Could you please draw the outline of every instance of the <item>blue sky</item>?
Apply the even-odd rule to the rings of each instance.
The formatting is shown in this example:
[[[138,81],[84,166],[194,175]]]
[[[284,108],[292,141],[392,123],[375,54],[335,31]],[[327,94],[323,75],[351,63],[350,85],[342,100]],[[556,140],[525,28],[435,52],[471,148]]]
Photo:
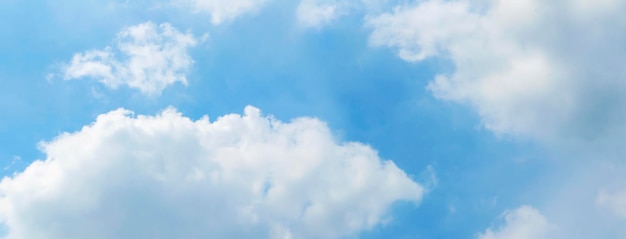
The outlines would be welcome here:
[[[547,3],[530,0],[507,1],[440,0],[414,1],[271,1],[237,0],[139,1],[101,0],[58,2],[41,0],[32,2],[0,0],[0,162],[5,178],[1,184],[0,218],[8,229],[5,238],[88,238],[88,229],[64,233],[62,229],[76,224],[69,215],[77,211],[97,218],[102,210],[125,208],[130,219],[117,221],[126,227],[105,220],[92,232],[118,230],[117,234],[98,235],[93,238],[117,238],[150,237],[147,231],[159,222],[180,228],[179,238],[198,238],[202,235],[246,237],[233,228],[250,226],[262,238],[623,238],[626,212],[623,156],[624,108],[625,72],[618,63],[626,59],[626,50],[617,39],[623,39],[624,17],[619,14],[626,4],[611,0],[589,7],[566,1]],[[243,114],[247,104],[259,108],[264,115],[294,127],[309,127],[292,118],[313,117],[327,125],[338,148],[345,142],[360,142],[379,153],[373,162],[390,160],[407,175],[404,184],[385,184],[392,171],[369,170],[371,189],[349,195],[348,202],[375,200],[378,204],[352,210],[375,217],[372,225],[321,227],[321,222],[289,217],[268,206],[257,211],[259,219],[251,224],[233,224],[211,232],[218,224],[197,228],[186,217],[210,221],[221,213],[231,215],[233,211],[206,211],[213,216],[159,214],[159,209],[186,210],[165,194],[198,199],[202,208],[236,199],[219,196],[203,200],[199,192],[149,192],[155,184],[140,176],[133,165],[158,159],[160,163],[186,162],[192,149],[162,144],[153,136],[136,136],[137,142],[155,142],[157,148],[172,147],[173,157],[142,158],[134,146],[136,130],[107,146],[108,139],[83,127],[105,125],[101,118],[120,107],[142,115],[158,115],[167,107],[175,107],[181,116],[197,121],[207,114],[212,122],[226,114]],[[194,37],[196,44],[179,51],[194,62],[174,71],[185,76],[187,84],[175,81],[152,95],[128,84],[138,75],[119,73],[113,77],[123,82],[118,88],[106,83],[100,75],[67,77],[71,69],[90,71],[84,64],[72,66],[72,57],[129,41],[118,34],[150,21],[159,35],[161,23],[169,24],[180,34]],[[76,172],[69,166],[92,167],[84,172],[105,172],[129,180],[137,180],[135,191],[108,191],[104,178]],[[88,199],[91,191],[103,198],[116,197],[143,201],[144,208],[120,199],[119,204],[95,203],[77,209],[70,205],[52,210],[48,208],[59,202]],[[352,174],[330,162],[320,165],[321,176],[338,173],[346,178],[332,182],[328,188],[351,192]],[[352,209],[323,205],[325,198],[308,198],[309,204],[319,203],[331,219],[350,214]],[[119,150],[120,169],[101,168],[92,162],[115,160],[95,153]],[[122,50],[104,63],[132,70]],[[63,175],[69,182],[30,184],[38,176]],[[218,23],[214,18],[236,8],[238,4],[249,6]],[[303,23],[298,8],[320,21],[313,25]],[[318,190],[325,196],[325,185],[303,184],[304,192]],[[251,147],[233,146],[243,155],[261,154]],[[406,196],[412,184],[425,190],[415,198]],[[158,222],[136,216],[143,213],[164,218]],[[331,159],[352,166],[350,157]],[[319,15],[311,6],[333,10]],[[552,21],[545,16],[566,8]],[[275,224],[289,236],[276,236]],[[318,234],[319,227],[339,234]],[[71,179],[86,182],[80,187],[70,183]],[[36,217],[61,219],[57,224]],[[570,39],[583,33],[589,33],[579,41]],[[276,165],[301,159],[288,157]],[[127,119],[148,125],[141,117]],[[47,165],[35,170],[37,159]],[[281,204],[290,204],[295,196],[289,196]],[[236,136],[239,123],[229,127]],[[385,210],[381,215],[371,210],[379,207]],[[389,189],[389,199],[378,200]],[[220,152],[221,148],[207,148],[207,152]],[[147,85],[157,82],[148,76]],[[85,141],[68,141],[85,136]],[[174,126],[171,138],[179,133]],[[42,231],[41,236],[28,231]]]

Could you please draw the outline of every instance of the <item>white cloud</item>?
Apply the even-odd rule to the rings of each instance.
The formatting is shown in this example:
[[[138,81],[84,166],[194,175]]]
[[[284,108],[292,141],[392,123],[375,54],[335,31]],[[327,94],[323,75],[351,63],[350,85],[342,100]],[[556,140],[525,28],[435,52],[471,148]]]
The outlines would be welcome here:
[[[162,24],[158,26],[150,22],[141,24],[125,28],[117,36],[112,45],[100,50],[92,50],[81,53],[75,54],[72,59],[63,69],[64,79],[94,78],[108,87],[115,89],[123,85],[140,90],[143,94],[158,95],[167,87],[178,82],[188,84],[185,73],[194,62],[188,53],[188,49],[196,45],[198,41],[189,33],[181,33],[169,24]]]
[[[611,194],[604,192],[600,193],[596,201],[598,205],[605,207],[611,210],[615,214],[621,217],[626,218],[626,191]]]
[[[211,21],[215,26],[235,19],[241,15],[258,11],[262,7],[271,0],[184,0],[188,4],[189,4],[193,11],[198,12],[205,12],[211,14]]]
[[[380,12],[388,7],[388,0],[358,0],[354,1],[336,0],[301,0],[295,12],[297,21],[300,26],[307,28],[322,28],[331,24],[343,16],[355,13],[360,13],[366,16]]]
[[[48,158],[33,163],[22,173],[3,179],[0,185],[0,218],[9,229],[8,239],[159,238],[335,238],[357,234],[389,220],[389,206],[398,201],[419,202],[424,192],[423,187],[412,180],[392,162],[381,160],[373,148],[357,143],[340,143],[334,140],[326,125],[317,119],[299,118],[287,123],[261,115],[259,109],[247,107],[244,115],[226,115],[211,123],[207,117],[194,121],[169,108],[157,116],[134,115],[122,109],[100,115],[94,123],[74,133],[65,133],[40,146]]]
[[[428,88],[437,98],[468,105],[480,115],[484,126],[497,134],[532,140],[549,149],[548,157],[556,156],[554,171],[549,178],[538,181],[553,189],[533,200],[541,201],[550,220],[568,230],[559,231],[560,237],[549,238],[574,238],[585,235],[597,238],[613,238],[625,235],[623,223],[599,212],[594,202],[611,210],[618,215],[625,215],[623,202],[626,198],[621,194],[603,194],[596,198],[597,189],[610,185],[618,191],[624,188],[623,180],[609,180],[614,177],[622,179],[623,168],[613,169],[601,165],[611,162],[622,162],[626,153],[623,143],[626,138],[626,69],[623,65],[626,60],[626,49],[622,40],[626,38],[626,1],[612,0],[595,1],[575,0],[542,1],[538,0],[427,0],[399,6],[394,11],[367,19],[366,25],[372,29],[370,41],[373,46],[392,47],[405,61],[416,62],[431,58],[446,59],[453,66],[451,72],[441,72],[429,83]],[[489,229],[481,238],[512,238],[514,228],[523,228],[519,224],[542,228],[545,220],[536,213],[528,213],[529,218],[537,218],[538,224],[515,223],[517,216],[510,216],[508,226],[498,230]]]
[[[330,1],[320,0],[301,0],[296,10],[296,17],[300,25],[305,27],[314,28],[318,28],[326,25],[337,19],[347,5],[340,2],[331,0]]]
[[[548,236],[553,226],[550,225],[545,217],[537,210],[529,206],[523,206],[512,211],[508,211],[503,214],[505,222],[506,224],[496,229],[488,228],[485,232],[478,235],[479,239],[544,239],[553,238]]]
[[[625,132],[626,111],[622,110],[626,105],[626,70],[622,63],[626,61],[626,50],[621,39],[626,38],[626,15],[622,14],[626,7],[626,1],[606,0],[600,2],[560,0],[554,1],[526,0],[459,0],[453,1],[429,0],[410,5],[399,6],[393,12],[370,18],[366,24],[372,28],[371,43],[375,46],[386,46],[395,48],[402,59],[413,62],[435,57],[447,58],[454,66],[454,71],[440,74],[427,86],[438,98],[470,105],[480,114],[486,127],[499,134],[506,134],[545,141],[582,141],[616,137]]]

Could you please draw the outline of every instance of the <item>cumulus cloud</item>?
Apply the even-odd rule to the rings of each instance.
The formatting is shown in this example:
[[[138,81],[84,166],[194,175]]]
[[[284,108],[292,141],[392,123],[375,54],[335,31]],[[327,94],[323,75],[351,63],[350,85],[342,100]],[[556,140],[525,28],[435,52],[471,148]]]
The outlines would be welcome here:
[[[442,72],[427,86],[438,98],[469,105],[479,113],[486,128],[498,133],[549,141],[579,140],[586,141],[604,138],[620,137],[625,130],[626,112],[626,70],[622,65],[626,60],[626,50],[621,39],[626,38],[626,15],[622,14],[626,7],[626,2],[617,0],[591,1],[496,0],[492,1],[470,0],[445,1],[441,0],[430,0],[397,7],[394,11],[371,18],[366,23],[372,30],[371,45],[395,48],[402,59],[413,62],[435,57],[448,59],[454,66],[453,72]]]
[[[371,28],[370,42],[372,46],[393,48],[401,58],[409,62],[419,62],[431,58],[445,59],[453,66],[449,72],[439,72],[426,87],[439,99],[460,103],[473,108],[480,116],[485,127],[497,134],[532,140],[548,148],[554,157],[567,160],[547,181],[559,186],[537,199],[548,205],[546,213],[555,224],[569,228],[560,238],[574,238],[583,234],[602,238],[623,236],[625,231],[609,226],[622,224],[599,213],[593,202],[598,189],[610,184],[614,188],[624,188],[623,181],[612,181],[605,178],[622,176],[624,170],[610,169],[597,165],[609,162],[623,162],[626,151],[623,146],[626,132],[626,69],[623,65],[626,60],[626,50],[622,40],[626,38],[626,2],[617,0],[588,1],[580,0],[558,0],[552,1],[530,0],[427,0],[399,6],[392,11],[368,19],[366,25]],[[482,238],[542,238],[538,236],[513,237],[517,223],[520,212],[514,211],[507,220],[507,226],[497,230],[491,229],[482,234]],[[620,194],[601,194],[597,199],[598,205],[608,208],[618,215],[624,215],[624,196]],[[523,224],[544,229],[545,221],[536,211],[524,209],[536,223]],[[572,159],[583,163],[569,164]]]
[[[535,208],[528,206],[523,206],[512,211],[508,211],[503,214],[505,224],[497,229],[489,228],[483,233],[478,234],[478,239],[544,239],[553,238],[548,236],[552,227],[544,216]]]
[[[314,118],[299,118],[286,123],[261,114],[257,108],[247,107],[244,115],[230,114],[211,122],[207,116],[195,121],[183,116],[174,109],[168,109],[156,116],[134,115],[129,111],[120,109],[98,116],[96,121],[77,132],[62,134],[50,142],[42,143],[41,147],[47,158],[33,163],[21,173],[3,179],[0,183],[0,220],[9,228],[8,239],[161,238],[337,238],[356,234],[388,221],[390,205],[400,201],[419,202],[424,192],[423,187],[415,182],[392,162],[382,160],[371,147],[358,143],[336,141],[324,123]]]
[[[211,22],[215,25],[218,25],[228,21],[231,21],[244,14],[258,11],[258,10],[270,0],[186,0],[186,3],[196,12],[204,12],[210,14],[211,18]]]
[[[75,54],[70,62],[63,67],[63,75],[65,80],[85,78],[92,78],[113,89],[118,88],[122,85],[139,90],[146,95],[158,95],[167,87],[178,82],[186,85],[187,81],[185,73],[194,62],[188,53],[188,49],[196,45],[197,41],[192,34],[180,32],[169,24],[156,25],[150,22],[124,28],[118,35],[111,45],[101,50],[92,50]]]

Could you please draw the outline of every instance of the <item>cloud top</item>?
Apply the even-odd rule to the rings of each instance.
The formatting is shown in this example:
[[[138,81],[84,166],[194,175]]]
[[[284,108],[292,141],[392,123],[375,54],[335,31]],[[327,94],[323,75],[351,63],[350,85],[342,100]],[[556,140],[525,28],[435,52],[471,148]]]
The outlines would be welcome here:
[[[65,133],[41,146],[47,159],[33,162],[24,172],[3,179],[0,185],[0,218],[9,230],[8,239],[159,238],[338,238],[356,234],[388,221],[390,206],[399,201],[419,202],[424,194],[423,186],[415,182],[392,162],[382,160],[370,146],[352,142],[342,143],[335,141],[325,123],[313,118],[299,118],[287,123],[263,115],[255,107],[246,107],[244,115],[231,114],[223,116],[211,123],[207,117],[194,121],[170,108],[155,116],[137,115],[124,108],[100,115],[95,122],[74,133]]]

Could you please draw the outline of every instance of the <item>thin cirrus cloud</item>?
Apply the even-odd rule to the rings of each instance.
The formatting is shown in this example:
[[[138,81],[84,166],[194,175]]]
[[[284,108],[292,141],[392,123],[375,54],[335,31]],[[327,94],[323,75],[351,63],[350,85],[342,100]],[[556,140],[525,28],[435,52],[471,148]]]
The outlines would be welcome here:
[[[167,23],[157,25],[150,22],[124,28],[117,36],[111,45],[101,50],[91,50],[75,54],[69,62],[65,64],[62,70],[63,78],[67,80],[89,78],[96,80],[113,90],[123,86],[135,89],[147,95],[160,95],[165,88],[176,83],[187,84],[187,79],[185,74],[193,64],[193,60],[187,52],[199,42],[192,34],[181,32]]]
[[[271,0],[183,0],[184,4],[188,6],[193,11],[199,13],[208,13],[211,18],[211,23],[215,25],[219,25],[233,20],[245,14],[256,12]]]
[[[618,216],[626,219],[626,191],[621,192],[609,193],[604,192],[600,193],[597,198],[596,203],[600,206],[608,209]]]
[[[481,233],[476,237],[479,239],[543,239],[554,238],[549,235],[555,229],[542,214],[535,208],[528,206],[523,206],[514,210],[505,212],[503,215],[505,224],[496,228],[488,228],[485,232]]]
[[[323,121],[311,118],[299,118],[286,123],[263,115],[255,107],[246,107],[244,115],[232,114],[223,116],[212,122],[206,117],[193,121],[171,108],[156,116],[134,115],[129,111],[121,109],[100,115],[95,122],[74,133],[63,133],[50,142],[42,143],[41,148],[48,158],[33,162],[25,171],[0,181],[0,218],[8,229],[7,239],[160,238],[340,238],[357,234],[389,221],[389,209],[395,202],[405,201],[419,203],[425,189],[390,161],[381,160],[373,149],[360,143],[337,142]]]
[[[400,57],[407,61],[416,62],[435,57],[448,59],[454,66],[454,71],[440,73],[427,87],[440,99],[471,105],[482,118],[485,127],[499,134],[511,135],[543,141],[591,141],[599,139],[618,137],[625,130],[626,114],[622,109],[626,106],[626,97],[622,93],[626,88],[626,68],[622,67],[622,62],[626,61],[626,51],[621,40],[625,38],[626,18],[622,12],[626,7],[625,1],[607,0],[598,2],[561,0],[555,1],[525,0],[507,1],[431,0],[397,7],[394,11],[368,19],[366,24],[372,29],[370,40],[373,46],[386,46],[396,49]]]
[[[187,0],[183,3],[194,12],[199,13],[208,13],[211,19],[211,23],[215,25],[220,25],[224,23],[233,21],[238,18],[246,14],[251,14],[257,12],[273,0]],[[296,19],[300,26],[315,28],[328,24],[337,18],[344,6],[344,2],[335,0],[301,0],[296,9]]]
[[[334,0],[302,0],[299,4],[296,9],[296,18],[298,23],[302,26],[308,28],[319,28],[331,23],[337,19],[347,8],[347,4],[343,2]]]
[[[320,29],[330,25],[346,15],[357,13],[363,14],[367,18],[374,14],[379,12],[386,8],[389,3],[389,0],[358,0],[354,1],[336,0],[301,0],[298,5],[295,12],[296,19],[299,26],[306,28]]]
[[[305,28],[321,28],[330,24],[335,21],[340,17],[358,9],[374,9],[379,8],[386,3],[386,0],[361,0],[355,1],[333,0],[300,0],[295,10],[295,20],[298,25]],[[233,21],[238,18],[247,14],[252,14],[260,11],[266,5],[275,0],[173,0],[174,4],[182,5],[196,13],[205,13],[209,14],[212,25],[219,25]]]

